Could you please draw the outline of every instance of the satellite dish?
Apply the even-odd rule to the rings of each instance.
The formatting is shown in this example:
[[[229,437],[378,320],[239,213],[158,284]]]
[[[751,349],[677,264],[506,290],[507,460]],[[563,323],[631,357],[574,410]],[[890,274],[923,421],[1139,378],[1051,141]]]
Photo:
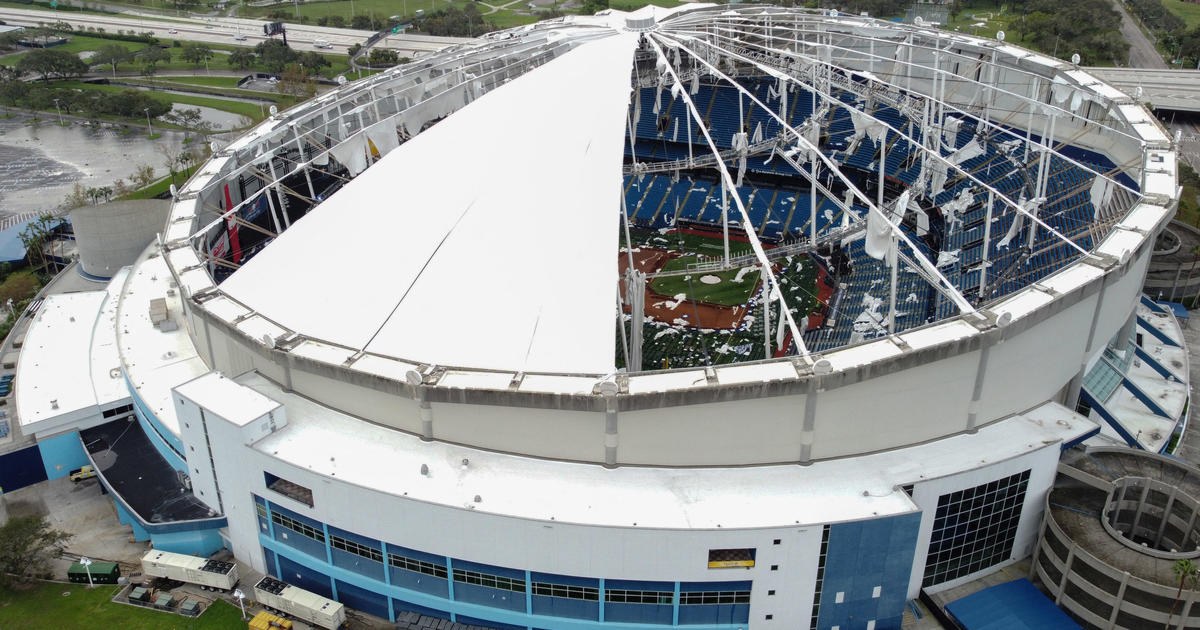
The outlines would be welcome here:
[[[613,396],[617,394],[619,388],[615,382],[611,381],[603,381],[598,384],[598,389],[599,393],[605,396]]]
[[[271,116],[273,116],[277,115],[278,111],[278,107],[275,105],[271,105],[269,108],[269,112]]]
[[[1006,311],[1002,313],[997,317],[996,321],[996,325],[1002,328],[1006,327],[1012,323],[1013,316],[1011,312]]]
[[[1005,41],[1005,37],[1006,37],[1005,33],[1003,30],[999,30],[996,34],[996,39],[1001,42]]]
[[[423,382],[423,377],[419,371],[415,370],[410,370],[406,372],[405,379],[408,384],[415,386],[421,385]]]
[[[1141,86],[1136,86],[1135,91],[1135,98],[1140,100],[1141,99],[1143,94],[1143,90]]]
[[[348,82],[347,81],[346,77],[343,75],[339,75],[337,78],[337,83],[340,85],[344,85]]]
[[[920,27],[924,25],[924,21],[922,17],[918,16],[915,16],[913,24],[919,27]]]
[[[177,188],[175,184],[171,184],[169,188],[169,190],[170,194],[173,199],[177,198]]]
[[[821,375],[829,374],[833,371],[833,367],[830,361],[823,358],[816,361],[813,365],[813,370],[814,374]]]
[[[1074,65],[1079,65],[1081,58],[1079,54],[1078,53],[1074,53],[1071,57],[1071,63]]]

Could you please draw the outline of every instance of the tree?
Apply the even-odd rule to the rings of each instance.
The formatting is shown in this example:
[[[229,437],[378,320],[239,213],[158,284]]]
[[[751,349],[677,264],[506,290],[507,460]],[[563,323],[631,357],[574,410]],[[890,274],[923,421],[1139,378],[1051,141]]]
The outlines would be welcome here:
[[[277,73],[282,72],[287,65],[294,63],[298,60],[299,54],[280,40],[268,39],[256,45],[254,49],[256,54],[264,65],[270,72]]]
[[[374,30],[373,28],[374,24],[369,16],[360,14],[352,17],[351,22],[351,28],[359,30]]]
[[[43,516],[12,517],[0,530],[0,584],[9,585],[14,575],[17,582],[24,582],[45,572],[47,564],[51,558],[61,552],[63,545],[70,535],[64,532],[52,529]]]
[[[227,62],[230,67],[239,70],[247,70],[256,62],[256,55],[250,49],[240,48],[231,53],[227,58]]]
[[[43,81],[48,82],[50,77],[54,76],[63,78],[79,76],[87,72],[88,68],[87,64],[71,53],[54,49],[35,49],[22,56],[18,62],[17,68],[21,72],[40,74]]]
[[[130,178],[135,187],[139,189],[149,186],[155,179],[155,170],[153,166],[147,165],[138,165],[134,173]]]
[[[3,99],[8,107],[16,107],[19,102],[29,93],[29,85],[22,80],[15,78],[9,79],[0,79],[0,99]]]
[[[346,22],[344,17],[340,15],[329,16],[327,22],[328,26],[333,27],[342,28],[346,26]]]
[[[181,52],[181,59],[192,64],[197,67],[211,59],[214,54],[212,50],[209,46],[202,44],[189,44],[184,46]]]
[[[106,44],[100,47],[93,59],[101,63],[106,64],[111,66],[114,76],[119,64],[130,60],[133,56],[128,49],[121,45],[117,44]]]
[[[1165,626],[1166,630],[1170,630],[1172,616],[1181,598],[1182,592],[1186,583],[1190,588],[1194,590],[1200,582],[1200,566],[1198,566],[1190,559],[1182,559],[1176,561],[1172,566],[1172,571],[1179,580],[1179,584],[1176,596],[1169,613],[1167,622]]]
[[[598,12],[609,8],[609,0],[584,0],[581,10],[581,14],[588,15],[592,15]]]
[[[170,61],[171,57],[171,53],[169,49],[158,47],[160,46],[150,46],[139,53],[138,56],[142,63],[142,75],[151,76],[156,73],[158,63],[165,63]]]
[[[331,67],[330,63],[323,55],[310,51],[300,54],[297,61],[308,74],[318,74],[322,68]]]
[[[182,108],[165,113],[162,117],[167,121],[178,125],[182,127],[189,133],[194,133],[202,138],[206,137],[214,131],[214,127],[211,122],[204,120],[198,108]]]
[[[393,50],[380,48],[373,48],[368,55],[368,65],[375,67],[388,67],[395,66],[399,61],[399,56],[397,52]]]
[[[280,80],[276,85],[276,89],[279,93],[303,99],[309,98],[316,93],[316,84],[298,64],[289,64],[281,74]]]

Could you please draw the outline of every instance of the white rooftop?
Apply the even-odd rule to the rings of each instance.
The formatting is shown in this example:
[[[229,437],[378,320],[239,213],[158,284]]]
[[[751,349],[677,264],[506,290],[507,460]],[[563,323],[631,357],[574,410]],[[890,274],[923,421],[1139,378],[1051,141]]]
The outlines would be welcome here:
[[[637,467],[604,468],[600,466],[538,459],[478,450],[440,442],[422,442],[418,437],[359,420],[287,392],[254,372],[235,379],[287,407],[288,425],[254,444],[254,449],[291,464],[356,485],[432,503],[518,517],[603,525],[672,528],[762,527],[864,519],[883,514],[901,514],[918,510],[899,485],[950,474],[984,463],[1001,461],[1042,448],[1052,448],[1094,429],[1096,424],[1053,403],[980,429],[976,435],[961,435],[904,449],[853,458],[817,462],[809,466],[786,465],[761,467],[680,469]],[[429,476],[420,474],[422,464],[429,467]]]
[[[610,373],[614,367],[617,260],[615,255],[619,224],[624,134],[630,95],[635,34],[615,31],[607,37],[588,42],[488,93],[391,152],[293,226],[224,282],[221,288],[243,304],[308,337],[382,355],[448,366],[547,372]],[[350,267],[333,262],[348,255],[354,261]]]
[[[28,330],[19,356],[14,391],[17,419],[26,432],[51,432],[62,425],[99,415],[100,407],[128,398],[128,394],[121,375],[115,340],[115,327],[117,298],[113,284],[109,290],[87,291],[50,295],[45,298]]]

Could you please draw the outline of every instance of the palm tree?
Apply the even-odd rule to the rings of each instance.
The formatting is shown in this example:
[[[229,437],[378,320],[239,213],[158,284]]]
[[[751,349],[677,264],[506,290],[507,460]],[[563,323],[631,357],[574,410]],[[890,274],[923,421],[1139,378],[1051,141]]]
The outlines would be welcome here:
[[[1190,559],[1182,559],[1176,561],[1172,567],[1172,571],[1179,579],[1179,585],[1176,596],[1169,614],[1165,629],[1166,630],[1170,629],[1173,614],[1179,602],[1185,583],[1194,590],[1200,580],[1200,566],[1198,566]]]

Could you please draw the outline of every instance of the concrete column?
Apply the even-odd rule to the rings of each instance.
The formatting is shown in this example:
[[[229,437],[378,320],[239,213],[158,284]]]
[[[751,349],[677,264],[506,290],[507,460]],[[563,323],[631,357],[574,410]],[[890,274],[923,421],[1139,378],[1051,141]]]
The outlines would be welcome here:
[[[1125,571],[1122,575],[1120,584],[1113,604],[1113,608],[1110,614],[1107,627],[1108,630],[1114,630],[1123,599],[1130,575],[1129,571]]]
[[[1070,574],[1077,546],[1074,542],[1070,543],[1068,555],[1064,563],[1064,568],[1061,577],[1054,594],[1054,599],[1055,605],[1061,605],[1061,601],[1068,578]]]
[[[618,429],[618,407],[615,393],[604,395],[605,409],[605,467],[614,468],[617,466],[617,451],[619,442]]]
[[[1163,517],[1155,537],[1155,547],[1162,548],[1162,540],[1171,515],[1171,511],[1177,495],[1178,487],[1172,487],[1163,510]],[[1183,551],[1181,548],[1177,551]]]
[[[813,374],[809,378],[804,409],[799,459],[801,465],[811,465],[811,450],[814,439],[815,421],[815,414],[819,384],[821,376]]]
[[[1120,330],[1115,338],[1110,344],[1114,349],[1124,351],[1127,347],[1129,338],[1132,334],[1136,324],[1136,310],[1134,310]]]
[[[1142,488],[1142,492],[1138,502],[1134,517],[1131,524],[1130,533],[1131,537],[1135,535],[1144,511],[1150,488],[1149,482]]]
[[[982,340],[982,347],[980,352],[974,384],[972,398],[968,406],[967,421],[965,429],[968,433],[974,434],[977,430],[978,416],[981,397],[984,385],[991,346],[995,344],[995,338],[985,334]]]
[[[1105,295],[1105,287],[1102,282],[1097,299],[1096,305],[1093,311],[1092,319],[1080,364],[1079,370],[1067,385],[1064,405],[1073,412],[1078,405],[1081,389],[1086,372],[1089,355],[1088,350],[1094,342],[1094,335],[1096,326]]]
[[[1189,590],[1186,598],[1186,602],[1180,615],[1176,628],[1178,630],[1186,630],[1188,620],[1190,616],[1192,607],[1194,603],[1196,594],[1195,590]]]

